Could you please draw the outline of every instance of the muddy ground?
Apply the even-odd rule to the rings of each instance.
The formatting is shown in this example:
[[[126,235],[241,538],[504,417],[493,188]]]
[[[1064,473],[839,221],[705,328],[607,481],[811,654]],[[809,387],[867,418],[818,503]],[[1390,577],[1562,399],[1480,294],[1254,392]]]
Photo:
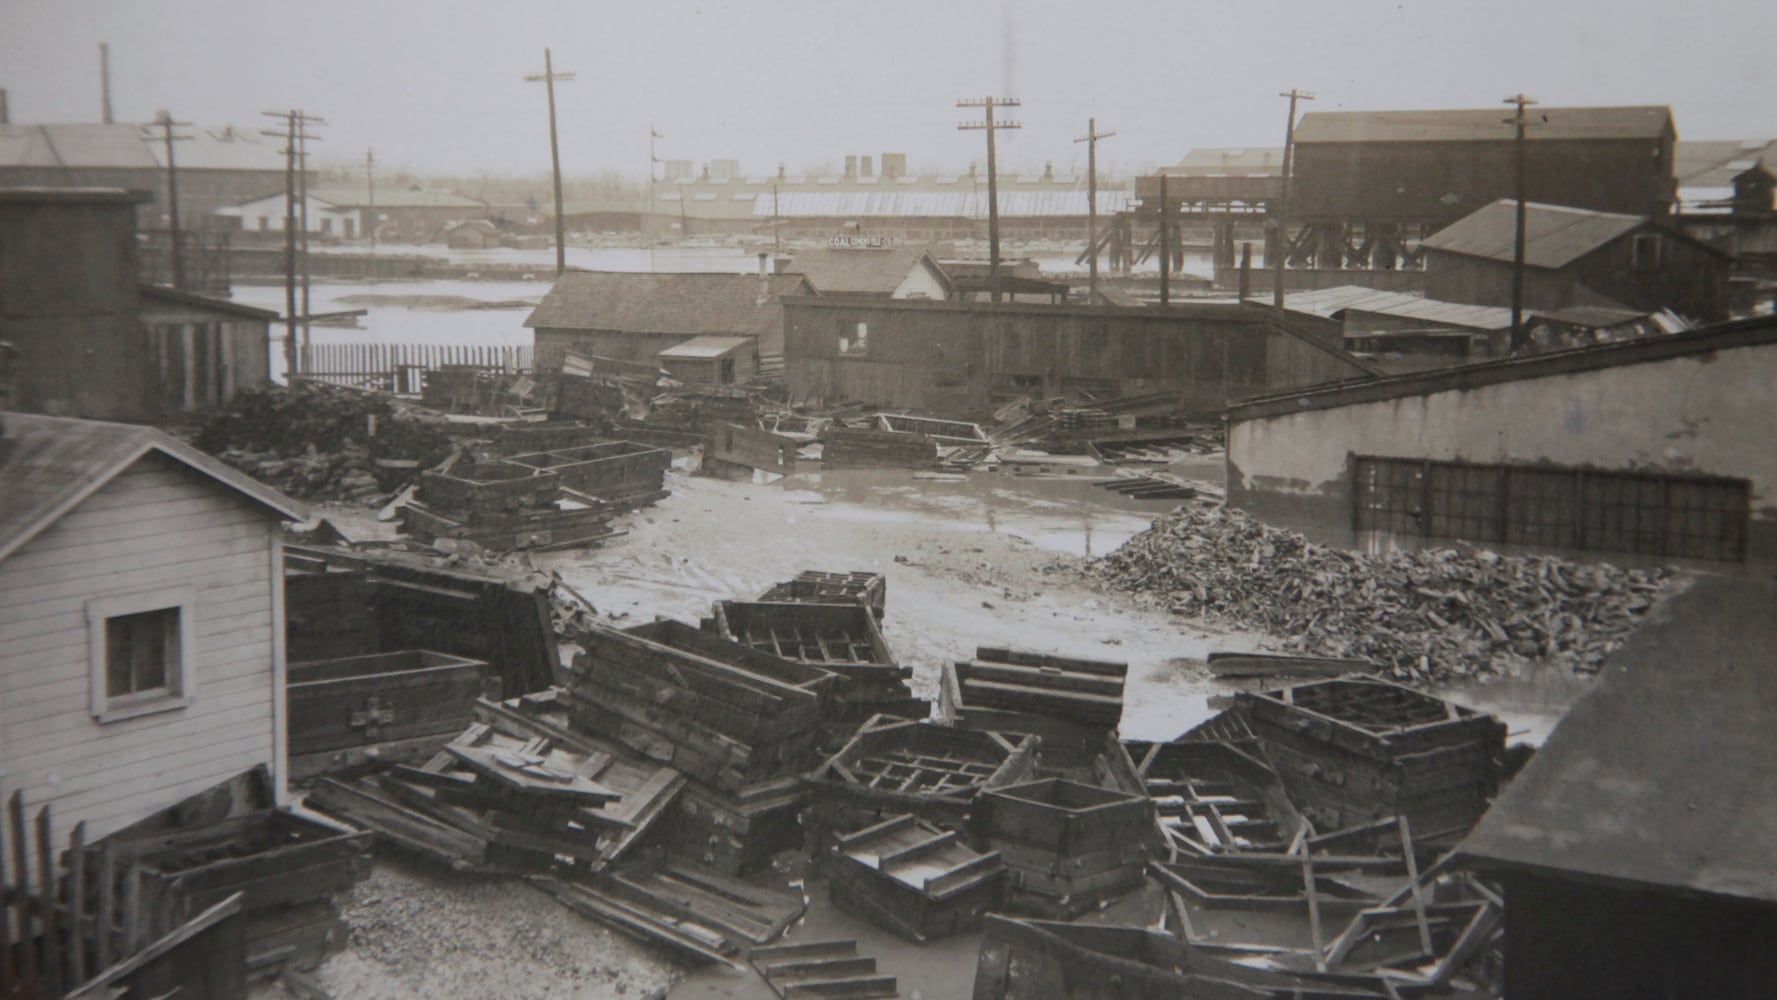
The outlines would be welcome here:
[[[1132,739],[1170,739],[1213,712],[1211,700],[1232,690],[1210,679],[1201,661],[1210,650],[1262,650],[1269,637],[1175,616],[1132,595],[1105,590],[1085,572],[1089,555],[1102,555],[1144,527],[1168,503],[1129,501],[1079,480],[1017,479],[982,473],[961,481],[921,479],[902,471],[860,470],[801,476],[770,484],[740,483],[688,476],[681,465],[668,475],[672,497],[620,521],[627,533],[596,550],[538,555],[536,565],[555,570],[620,626],[667,616],[694,623],[720,598],[748,598],[804,569],[881,571],[889,580],[884,635],[902,663],[913,666],[916,693],[932,697],[941,663],[971,655],[977,644],[1005,644],[1069,655],[1126,661],[1130,667],[1122,732]],[[313,974],[335,997],[552,997],[625,998],[660,996],[675,981],[673,996],[752,996],[756,986],[744,977],[696,975],[671,956],[569,912],[523,882],[469,877],[383,854],[346,909],[351,945]],[[1545,677],[1456,692],[1461,701],[1501,712],[1516,733],[1537,741],[1584,686],[1570,679]],[[972,964],[965,942],[946,964],[954,971],[942,992],[966,995]],[[334,512],[361,530],[372,520],[361,512]],[[871,932],[838,918],[847,936]],[[288,995],[271,985],[259,997]]]

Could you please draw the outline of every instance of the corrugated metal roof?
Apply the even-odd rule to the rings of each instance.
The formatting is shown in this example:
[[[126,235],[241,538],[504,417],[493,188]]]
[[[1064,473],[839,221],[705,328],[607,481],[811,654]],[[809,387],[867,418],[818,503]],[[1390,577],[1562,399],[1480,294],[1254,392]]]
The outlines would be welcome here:
[[[1777,756],[1777,671],[1769,669],[1770,651],[1777,646],[1777,588],[1766,582],[1703,576],[1670,602],[1611,656],[1592,688],[1565,716],[1520,775],[1509,785],[1458,850],[1468,860],[1495,867],[1777,903],[1777,857],[1771,850],[1771,830],[1777,829],[1777,785],[1770,764]]]
[[[656,356],[661,359],[705,360],[721,358],[742,349],[755,342],[752,337],[708,336],[700,336],[662,351]]]
[[[1514,112],[1505,106],[1499,108],[1389,111],[1316,111],[1303,114],[1294,131],[1294,141],[1300,144],[1367,142],[1508,141],[1514,133],[1504,120]],[[1537,124],[1526,132],[1530,141],[1551,140],[1656,138],[1674,133],[1670,108],[1663,106],[1529,108],[1526,114]]]
[[[1526,211],[1525,263],[1529,266],[1555,270],[1644,225],[1647,218],[1529,202]],[[1514,259],[1516,202],[1502,198],[1461,219],[1423,241],[1422,248],[1510,262]]]
[[[753,215],[767,217],[776,214],[785,217],[881,217],[984,218],[987,214],[987,196],[984,190],[963,189],[954,191],[883,191],[781,192],[776,196],[767,193],[754,200]],[[1085,217],[1088,213],[1086,191],[1001,191],[998,200],[1001,217]],[[1131,191],[1099,191],[1098,212],[1108,214],[1127,210],[1134,196]]]
[[[0,491],[0,561],[5,559],[151,450],[163,454],[294,521],[309,517],[303,505],[221,463],[164,432],[152,427],[8,412],[0,415],[0,482],[7,484]]]
[[[174,133],[190,137],[175,144],[174,156],[179,169],[199,169],[281,172],[286,168],[282,140],[258,134],[256,130],[239,128],[227,124],[218,126],[195,125],[176,129]],[[165,166],[165,145],[160,138],[160,129],[150,125],[139,126],[140,135],[158,165]]]
[[[723,335],[757,335],[781,320],[781,296],[806,292],[808,284],[801,275],[769,275],[765,302],[759,302],[761,277],[747,274],[614,272],[570,270],[563,274],[523,324],[527,327],[611,331],[636,334]]]
[[[1329,317],[1349,310],[1414,319],[1448,326],[1487,331],[1509,329],[1511,325],[1511,310],[1502,308],[1445,302],[1397,292],[1378,290],[1360,286],[1340,286],[1334,288],[1285,294],[1285,309]]]

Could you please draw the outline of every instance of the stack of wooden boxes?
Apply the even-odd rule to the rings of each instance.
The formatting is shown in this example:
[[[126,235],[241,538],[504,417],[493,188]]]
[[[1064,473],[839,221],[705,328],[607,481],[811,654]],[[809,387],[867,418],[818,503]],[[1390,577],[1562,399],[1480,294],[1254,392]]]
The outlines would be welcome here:
[[[1155,849],[1157,837],[1152,804],[1146,796],[1053,778],[993,789],[982,796],[980,820],[989,844],[1001,854],[1011,872],[1008,907],[1016,911],[1059,919],[1072,919],[1143,883],[1146,862]]]

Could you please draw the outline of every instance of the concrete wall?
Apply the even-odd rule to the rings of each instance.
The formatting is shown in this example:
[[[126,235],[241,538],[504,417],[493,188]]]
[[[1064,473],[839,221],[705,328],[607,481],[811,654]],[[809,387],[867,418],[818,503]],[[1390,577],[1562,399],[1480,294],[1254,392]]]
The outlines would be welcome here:
[[[60,837],[82,820],[93,840],[261,763],[283,773],[273,709],[281,679],[274,636],[281,632],[281,531],[275,518],[234,492],[166,457],[153,453],[126,470],[0,564],[0,797],[23,791],[28,808],[52,804]],[[91,711],[89,599],[180,592],[190,595],[195,618],[190,656],[195,685],[189,705],[102,723]]]
[[[1777,449],[1771,446],[1770,390],[1777,382],[1777,344],[1762,344],[1619,366],[1263,416],[1232,415],[1228,446],[1228,503],[1294,527],[1350,530],[1353,508],[1350,457],[1355,454],[1491,463],[1519,463],[1716,475],[1751,481],[1751,557],[1762,562],[1777,559]]]

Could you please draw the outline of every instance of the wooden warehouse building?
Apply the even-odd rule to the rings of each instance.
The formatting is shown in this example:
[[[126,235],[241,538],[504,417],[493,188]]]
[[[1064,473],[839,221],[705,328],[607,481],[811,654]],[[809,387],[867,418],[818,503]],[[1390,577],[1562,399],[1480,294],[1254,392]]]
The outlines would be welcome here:
[[[1572,708],[1459,849],[1464,864],[1495,872],[1504,886],[1506,933],[1504,996],[1519,1000],[1714,998],[1747,1000],[1769,996],[1777,974],[1777,863],[1769,849],[1777,802],[1770,764],[1777,751],[1777,677],[1767,666],[1777,637],[1777,586],[1706,576],[1636,632],[1608,661],[1592,689]]]

